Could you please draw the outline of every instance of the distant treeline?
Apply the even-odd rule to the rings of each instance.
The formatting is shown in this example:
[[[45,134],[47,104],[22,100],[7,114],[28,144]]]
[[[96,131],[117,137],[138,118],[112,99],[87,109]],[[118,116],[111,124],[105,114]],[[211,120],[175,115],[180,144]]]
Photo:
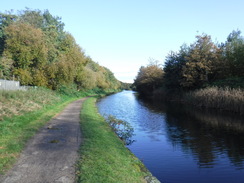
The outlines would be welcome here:
[[[93,61],[90,57],[85,55],[85,53],[77,43],[72,35],[64,30],[64,23],[62,22],[60,17],[56,17],[50,14],[48,10],[43,11],[26,9],[15,14],[12,12],[0,13],[0,78],[10,79],[14,76],[20,80],[21,84],[25,85],[40,86],[47,87],[53,89],[57,89],[64,86],[71,86],[80,89],[91,89],[95,88],[106,89],[117,89],[121,86],[121,82],[117,80],[112,72],[108,68],[104,67]]]
[[[205,34],[196,36],[196,41],[188,47],[185,43],[178,52],[170,52],[167,56],[163,67],[157,62],[152,62],[147,66],[143,66],[141,67],[135,80],[134,85],[138,91],[144,94],[152,94],[155,90],[163,87],[167,89],[179,92],[180,91],[188,91],[197,89],[212,85],[236,87],[244,87],[244,39],[241,35],[241,31],[233,31],[228,37],[226,42],[219,44],[213,42],[210,36]]]
[[[211,40],[211,36],[204,34],[196,36],[196,41],[189,46],[183,44],[178,52],[170,52],[167,56],[163,67],[156,61],[151,62],[149,65],[141,67],[133,84],[135,89],[143,96],[161,98],[168,100],[179,100],[186,99],[185,95],[187,92],[187,100],[195,98],[192,103],[196,103],[197,96],[201,95],[194,93],[200,89],[212,87],[224,88],[224,90],[214,90],[218,93],[217,95],[225,95],[225,97],[218,97],[221,98],[228,98],[230,92],[231,93],[237,96],[233,98],[233,104],[240,103],[237,112],[242,111],[244,114],[244,92],[242,88],[244,88],[244,39],[241,35],[241,31],[234,31],[229,34],[225,43],[215,43]],[[210,100],[206,97],[208,92],[201,90],[201,92],[206,94],[202,99],[205,100]],[[218,101],[218,106],[212,106],[218,108],[223,108],[219,104],[223,102]],[[202,106],[210,105],[202,103]],[[188,97],[190,93],[192,97]],[[223,94],[223,91],[227,92]]]

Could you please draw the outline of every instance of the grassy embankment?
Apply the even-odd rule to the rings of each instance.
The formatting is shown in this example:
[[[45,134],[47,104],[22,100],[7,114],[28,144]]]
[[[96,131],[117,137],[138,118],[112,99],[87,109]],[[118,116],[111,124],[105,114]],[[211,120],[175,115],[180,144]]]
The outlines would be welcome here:
[[[44,89],[36,89],[38,90],[20,91],[0,91],[0,165],[0,174],[2,174],[11,167],[19,156],[24,147],[27,140],[33,136],[37,131],[41,127],[51,119],[51,118],[64,109],[67,104],[81,96],[104,94],[106,94],[100,91],[95,91],[76,93],[75,95],[68,92],[64,95],[61,95],[56,92]],[[144,177],[147,176],[147,179],[152,179],[151,175],[140,161],[125,147],[123,143],[115,134],[106,122],[98,113],[94,105],[95,99],[90,97],[84,104],[81,116],[82,121],[81,123],[84,140],[81,150],[81,159],[79,163],[77,175],[79,181],[86,182],[145,182]]]
[[[23,149],[26,142],[31,137],[36,133],[38,129],[51,119],[51,118],[62,110],[63,110],[66,105],[75,99],[74,97],[69,97],[60,95],[52,91],[45,89],[35,89],[37,90],[19,91],[0,91],[0,175],[10,168],[17,158]]]
[[[118,138],[112,130],[110,126],[105,122],[104,118],[100,116],[95,105],[95,98],[89,98],[84,102],[82,111],[81,112],[81,128],[84,141],[81,147],[81,159],[78,164],[78,182],[92,182],[121,183],[134,182],[132,183],[141,182],[145,182],[144,177],[150,174],[146,169],[142,163],[125,147],[123,142]]]
[[[0,174],[4,173],[15,161],[19,155],[28,139],[34,135],[40,127],[42,127],[46,123],[54,116],[64,109],[65,106],[72,101],[83,96],[93,95],[97,95],[103,93],[102,91],[98,90],[93,90],[84,92],[77,92],[70,90],[66,88],[61,91],[57,92],[46,89],[39,88],[26,91],[0,91]]]

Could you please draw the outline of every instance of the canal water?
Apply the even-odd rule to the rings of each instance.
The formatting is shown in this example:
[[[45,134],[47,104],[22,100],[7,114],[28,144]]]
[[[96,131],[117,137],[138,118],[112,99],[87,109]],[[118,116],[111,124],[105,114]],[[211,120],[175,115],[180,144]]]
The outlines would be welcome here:
[[[106,97],[97,102],[97,106],[100,113],[104,116],[112,115],[119,119],[127,121],[133,126],[134,130],[133,143],[127,147],[146,165],[146,166],[161,182],[168,183],[244,183],[244,122],[243,118],[237,115],[231,115],[214,111],[208,111],[198,110],[181,105],[175,104],[162,104],[144,101],[138,98],[135,92],[131,91],[124,91]]]

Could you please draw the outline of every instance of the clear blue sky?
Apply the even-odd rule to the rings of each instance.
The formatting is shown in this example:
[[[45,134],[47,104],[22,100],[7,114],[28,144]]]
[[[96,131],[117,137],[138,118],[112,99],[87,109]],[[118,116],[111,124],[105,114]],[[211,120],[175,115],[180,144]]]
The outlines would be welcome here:
[[[212,36],[213,41],[224,42],[229,34],[234,30],[238,30],[244,31],[244,0],[10,0],[1,2],[0,11],[11,10],[22,10],[26,7],[32,9],[49,10],[52,15],[62,17],[62,20],[65,24],[65,30],[73,35],[78,43],[93,60],[110,69],[119,80],[126,82],[132,82],[141,66],[148,64],[149,57],[159,61],[163,64],[166,56],[170,51],[178,51],[180,46],[184,43],[189,44],[193,43],[197,34],[205,33]]]

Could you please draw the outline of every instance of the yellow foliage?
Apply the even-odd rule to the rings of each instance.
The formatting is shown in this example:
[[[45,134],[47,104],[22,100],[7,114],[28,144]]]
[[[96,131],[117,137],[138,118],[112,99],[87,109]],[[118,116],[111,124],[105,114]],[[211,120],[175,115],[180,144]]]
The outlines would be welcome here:
[[[45,86],[52,89],[56,89],[60,86],[64,85],[65,86],[75,85],[79,88],[92,89],[98,87],[104,89],[111,87],[117,88],[120,85],[118,81],[109,70],[92,61],[92,59],[86,56],[83,50],[76,42],[72,35],[63,31],[63,24],[59,18],[52,17],[49,12],[33,11],[26,10],[11,21],[13,22],[3,29],[5,37],[4,38],[5,47],[2,54],[0,57],[1,61],[0,66],[0,75],[7,77],[11,76],[14,74],[18,77],[23,85],[28,85]]]
[[[35,28],[29,24],[21,23],[16,22],[12,24],[5,28],[5,32],[7,36],[6,43],[6,47],[4,51],[6,55],[7,55],[15,61],[14,64],[15,67],[25,69],[31,66],[37,67],[41,67],[45,65],[47,61],[47,51],[48,51],[45,45],[44,36],[42,30]]]
[[[45,76],[45,72],[44,70],[40,70],[37,69],[33,70],[33,85],[36,86],[47,86],[47,77]]]
[[[32,85],[32,81],[33,81],[31,74],[31,72],[29,70],[20,68],[16,68],[14,71],[14,73],[20,80],[22,85]]]

